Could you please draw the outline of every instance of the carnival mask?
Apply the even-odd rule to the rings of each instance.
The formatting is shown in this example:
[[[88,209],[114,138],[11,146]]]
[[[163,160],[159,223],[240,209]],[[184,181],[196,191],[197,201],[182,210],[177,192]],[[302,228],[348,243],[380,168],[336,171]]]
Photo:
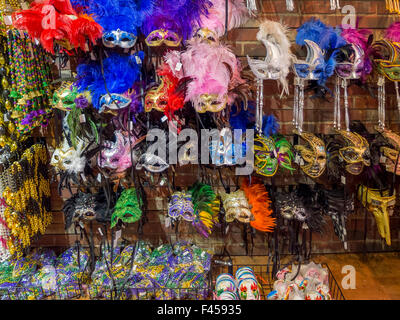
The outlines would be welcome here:
[[[394,207],[396,203],[396,195],[394,190],[392,196],[388,189],[382,191],[378,189],[371,189],[364,186],[359,186],[358,191],[358,198],[362,203],[365,208],[374,215],[380,236],[385,239],[388,246],[392,245],[391,244],[391,237],[390,232],[389,217],[394,213]]]
[[[129,188],[131,189],[126,189],[122,192],[115,205],[113,213],[111,217],[111,229],[117,224],[119,220],[125,223],[133,223],[137,221],[141,218],[142,214],[142,210],[141,209],[142,203],[141,199],[137,197],[136,188]]]
[[[227,103],[228,97],[229,96],[225,95],[221,98],[216,94],[204,94],[200,95],[197,102],[194,106],[197,112],[201,113],[205,113],[207,111],[214,112],[218,112],[224,109],[225,108]]]
[[[150,47],[156,47],[160,46],[165,45],[169,47],[177,47],[181,44],[182,39],[177,33],[172,31],[161,29],[157,30],[155,30],[150,33],[146,38],[145,40],[146,44]]]
[[[387,78],[392,81],[400,81],[400,43],[396,42],[392,42],[384,39],[374,43],[374,48],[380,57],[379,59],[374,59],[377,66],[377,70]]]
[[[397,175],[400,175],[400,163],[399,158],[400,142],[400,136],[394,132],[388,129],[384,128],[376,127],[375,129],[382,134],[389,144],[393,145],[393,148],[386,147],[384,146],[380,148],[380,152],[386,157],[385,163],[386,171],[394,173]]]
[[[165,171],[169,166],[169,164],[164,160],[160,157],[156,155],[148,153],[145,153],[140,156],[135,169],[139,170],[143,168],[151,172],[158,173]]]
[[[276,151],[274,141],[272,137],[267,137],[260,135],[255,138],[254,142],[255,158],[255,169],[257,173],[266,176],[274,176],[278,169],[278,155]]]
[[[295,191],[289,193],[279,193],[276,198],[276,203],[277,209],[283,218],[290,220],[294,219],[303,222],[305,221],[307,216],[306,214],[306,210],[301,200],[297,195]]]
[[[59,109],[63,111],[68,111],[72,110],[75,106],[75,100],[78,94],[77,89],[73,84],[72,82],[67,81],[62,83],[60,87],[55,91],[54,92],[52,102],[53,107]]]
[[[310,40],[304,40],[307,51],[306,61],[298,60],[294,63],[294,71],[297,76],[304,79],[309,80],[316,80],[320,79],[325,67],[325,62],[323,53],[320,47],[314,42]]]
[[[172,218],[177,220],[181,216],[185,220],[190,222],[194,221],[195,218],[193,205],[190,193],[182,192],[176,192],[172,194],[171,199],[168,205],[168,215]]]
[[[254,220],[254,218],[251,212],[249,204],[245,195],[244,191],[240,190],[230,193],[231,194],[223,193],[221,195],[221,197],[225,211],[226,215],[225,216],[225,222],[232,222],[236,219],[243,223],[248,223]]]
[[[135,144],[136,139],[132,136],[128,137],[121,131],[119,130],[115,132],[116,141],[105,141],[103,144],[103,148],[100,152],[97,158],[97,163],[100,168],[106,168],[114,171],[119,174],[132,166],[132,158],[134,163],[136,162],[136,158],[135,154],[131,152]]]
[[[135,34],[124,31],[118,29],[108,32],[104,33],[102,37],[102,41],[105,47],[110,48],[112,48],[117,46],[125,49],[126,48],[130,48],[134,46],[138,37]]]
[[[260,291],[256,280],[252,279],[244,279],[239,282],[239,291],[241,300],[260,300]]]
[[[354,175],[359,175],[362,171],[364,166],[370,166],[370,154],[369,145],[366,139],[357,133],[343,130],[338,130],[338,133],[343,137],[347,144],[347,146],[340,149],[339,150],[340,157],[347,163],[346,170],[350,173]]]
[[[69,145],[68,140],[64,137],[63,143],[62,147],[57,148],[54,152],[52,156],[50,164],[55,167],[59,170],[77,174],[83,172],[86,164],[86,158],[82,154],[85,147],[84,141],[78,138],[77,139],[78,141],[76,149]]]
[[[125,95],[112,93],[113,94],[106,94],[100,97],[100,103],[99,101],[100,108],[99,113],[101,113],[108,109],[112,111],[119,110],[128,107],[131,103],[132,100],[126,96]]]
[[[72,223],[82,220],[92,220],[96,217],[96,213],[95,208],[96,207],[95,200],[95,196],[92,194],[79,191],[77,194],[73,195],[70,199],[66,200],[63,209],[64,214],[65,218],[65,228],[68,229]]]
[[[205,42],[211,45],[219,42],[219,39],[216,33],[213,31],[207,28],[201,28],[195,33],[194,38],[197,39],[202,42]]]
[[[336,66],[336,72],[341,78],[348,79],[360,79],[364,70],[364,53],[361,47],[355,44],[351,44],[344,47],[342,51],[346,57],[346,61],[338,62]]]
[[[232,140],[232,136],[229,129],[225,128],[221,130],[219,141],[217,140],[211,139],[209,146],[211,159],[212,159],[212,163],[218,166],[225,165],[236,165],[240,157],[245,157],[246,150],[246,146],[245,142],[240,145],[238,150],[236,150],[235,145]],[[241,150],[241,153],[238,155],[236,155],[236,151]]]
[[[312,178],[317,178],[322,175],[325,170],[326,166],[326,153],[325,146],[324,142],[313,134],[307,132],[303,132],[299,135],[309,144],[306,146],[300,145],[296,145],[295,148],[300,154],[305,163],[300,166],[303,172]]]
[[[168,103],[168,89],[171,84],[167,79],[162,78],[160,79],[161,83],[158,87],[148,90],[145,97],[145,112],[149,112],[153,109],[163,112],[164,112],[167,107]]]

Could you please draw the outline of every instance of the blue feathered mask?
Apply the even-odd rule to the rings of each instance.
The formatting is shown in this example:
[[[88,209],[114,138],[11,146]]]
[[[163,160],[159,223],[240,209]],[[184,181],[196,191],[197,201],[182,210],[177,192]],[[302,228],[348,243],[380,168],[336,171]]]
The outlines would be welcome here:
[[[138,29],[142,24],[146,16],[150,15],[152,13],[154,5],[154,0],[75,0],[75,5],[79,7],[84,7],[86,13],[90,14],[94,17],[95,21],[103,27],[103,44],[107,47],[113,47],[118,46],[124,48],[130,48],[135,44],[137,39]]]
[[[193,34],[193,29],[195,26],[200,24],[200,16],[208,16],[208,10],[213,4],[208,0],[176,0],[172,2],[168,0],[158,0],[152,14],[146,17],[141,29],[145,36],[147,45],[152,46],[158,46],[162,45],[173,46],[179,46],[182,40],[188,40]]]
[[[141,51],[134,55],[128,56],[120,55],[116,53],[111,53],[109,57],[103,60],[103,73],[100,61],[92,61],[86,64],[80,64],[77,69],[78,79],[76,83],[79,92],[88,91],[91,93],[93,106],[101,112],[104,106],[109,106],[116,102],[116,108],[124,108],[132,103],[131,95],[134,93],[129,92],[137,81],[140,80],[141,62],[144,58],[144,53]]]
[[[328,78],[333,75],[336,64],[336,56],[339,52],[338,49],[346,45],[346,41],[340,36],[340,30],[326,25],[316,18],[312,18],[297,29],[296,43],[299,45],[305,45],[307,48],[307,56],[306,61],[298,61],[294,64],[296,73],[301,78],[305,78],[313,80],[317,80],[318,84],[323,86]]]

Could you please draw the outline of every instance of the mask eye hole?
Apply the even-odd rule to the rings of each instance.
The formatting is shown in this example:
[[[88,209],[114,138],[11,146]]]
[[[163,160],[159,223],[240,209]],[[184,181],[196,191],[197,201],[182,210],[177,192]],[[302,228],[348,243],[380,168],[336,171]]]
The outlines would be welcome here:
[[[321,161],[325,160],[325,157],[321,155],[320,157],[319,155],[317,159]]]
[[[58,155],[54,155],[54,159],[56,160],[60,160],[59,159]]]
[[[69,160],[65,160],[64,163],[67,164],[71,164],[71,161]]]

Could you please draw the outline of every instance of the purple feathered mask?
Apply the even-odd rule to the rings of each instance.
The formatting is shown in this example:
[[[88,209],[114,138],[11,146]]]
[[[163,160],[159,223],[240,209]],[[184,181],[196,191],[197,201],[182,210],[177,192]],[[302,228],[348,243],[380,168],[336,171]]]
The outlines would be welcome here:
[[[149,46],[159,46],[164,45],[172,47],[179,46],[182,40],[187,40],[192,36],[194,27],[200,23],[200,15],[208,15],[208,8],[210,8],[212,4],[209,0],[177,0],[173,2],[166,0],[158,0],[152,15],[147,17],[144,22],[141,29],[146,37],[146,44]]]

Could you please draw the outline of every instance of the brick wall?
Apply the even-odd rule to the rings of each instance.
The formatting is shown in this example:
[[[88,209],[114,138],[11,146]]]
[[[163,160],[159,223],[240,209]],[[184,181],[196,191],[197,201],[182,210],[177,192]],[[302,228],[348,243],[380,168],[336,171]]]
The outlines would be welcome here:
[[[191,227],[184,223],[180,223],[177,230],[165,229],[164,219],[169,191],[161,186],[148,190],[148,222],[145,226],[143,237],[155,243],[169,241],[179,238],[184,239],[193,239],[199,244],[219,252],[225,244],[232,254],[242,255],[246,253],[242,236],[243,225],[233,224],[225,238],[217,230],[210,239],[205,240],[196,234]],[[315,16],[332,26],[340,24],[344,16],[339,10],[330,11],[330,0],[294,0],[295,8],[294,12],[287,12],[284,0],[270,1],[259,1],[262,5],[260,19],[266,18],[281,21],[290,27],[290,39],[293,40],[296,34],[295,29],[311,17]],[[381,37],[382,30],[398,19],[398,15],[391,15],[386,12],[384,0],[344,1],[340,0],[342,6],[349,4],[355,7],[359,27],[372,29],[376,40]],[[275,81],[264,81],[265,102],[264,113],[273,113],[279,120],[282,133],[290,135],[292,131],[292,117],[293,95],[280,99]],[[247,66],[245,55],[260,57],[265,54],[263,46],[255,40],[259,21],[251,20],[243,28],[229,32],[227,39],[234,51],[241,59],[243,66]],[[36,245],[63,247],[73,242],[80,237],[71,231],[64,231],[64,224],[62,212],[62,199],[57,196],[56,181],[52,189],[52,206],[54,213],[54,221],[45,235],[37,241]],[[318,133],[329,133],[333,119],[333,99],[326,101],[311,99],[308,95],[305,100],[304,129]],[[371,96],[363,89],[352,85],[349,90],[350,118],[354,120],[362,120],[370,131],[377,122],[377,99]],[[400,250],[400,218],[397,211],[391,219],[392,245],[389,249],[382,244],[373,217],[368,212],[367,219],[367,236],[366,247],[368,251]],[[355,252],[364,250],[364,210],[357,208],[356,212],[350,218],[348,224],[349,251]],[[327,219],[323,235],[313,235],[313,251],[322,253],[343,251],[343,246],[334,234],[331,219]],[[387,84],[387,125],[393,129],[400,129],[393,84]],[[198,168],[190,165],[176,169],[176,186],[188,186],[198,179]],[[267,243],[271,236],[256,232],[253,254],[263,255],[268,253]],[[277,186],[293,184],[300,181],[309,182],[302,174],[291,176],[276,176],[273,181]],[[131,240],[137,238],[137,223],[123,229],[123,237]],[[229,170],[223,170],[223,177],[233,186],[237,183]],[[215,188],[221,185],[215,172],[210,169],[209,174]],[[44,132],[50,144],[54,143],[51,132]],[[93,227],[95,239],[100,240],[96,223]],[[369,84],[376,91],[376,81],[371,80]],[[333,91],[333,83],[330,79],[327,86]],[[265,183],[271,183],[271,179],[265,179]],[[289,92],[294,93],[292,84]],[[297,49],[294,45],[292,50],[296,53]],[[349,185],[350,190],[355,186]],[[292,77],[289,83],[293,83]]]

